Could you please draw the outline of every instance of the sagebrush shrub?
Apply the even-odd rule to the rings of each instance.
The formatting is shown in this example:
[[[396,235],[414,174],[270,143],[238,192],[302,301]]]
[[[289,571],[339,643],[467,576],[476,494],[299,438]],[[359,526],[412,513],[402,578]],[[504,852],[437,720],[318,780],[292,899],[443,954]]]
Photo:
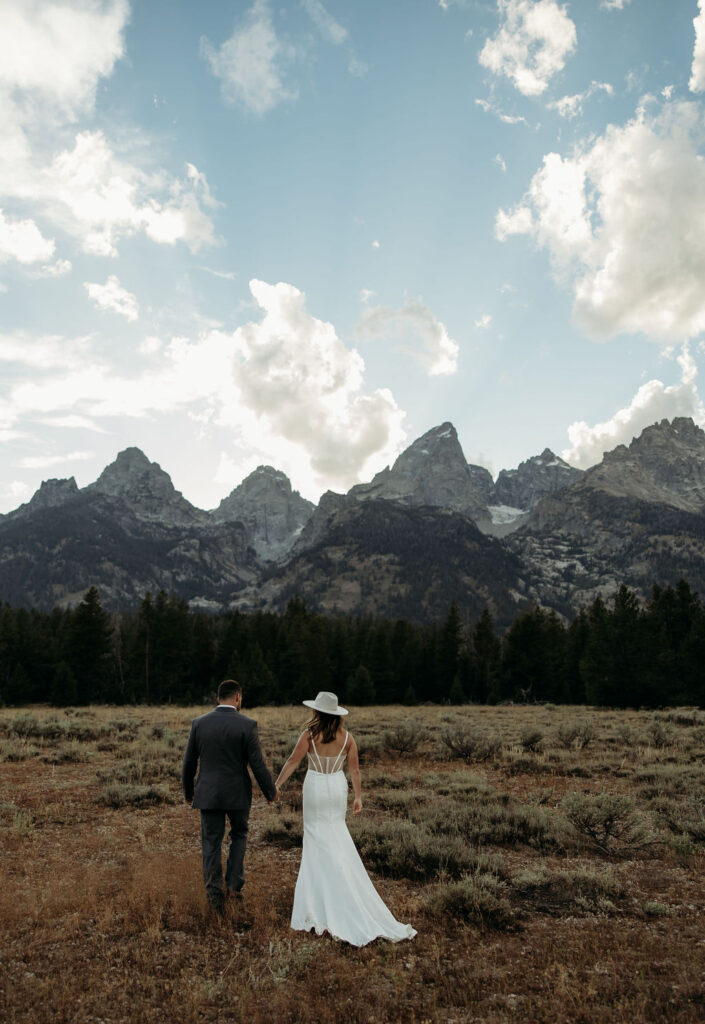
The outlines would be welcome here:
[[[406,722],[385,731],[382,736],[382,744],[385,751],[402,754],[415,752],[419,745],[426,737],[426,730],[416,722]]]
[[[491,735],[479,729],[468,726],[457,726],[459,727],[445,729],[441,734],[441,742],[453,758],[461,759],[467,762],[482,762],[497,756],[502,751],[502,740],[497,736]]]
[[[585,794],[575,792],[567,794],[561,804],[561,810],[577,832],[595,849],[607,855],[625,855],[651,844],[655,840],[637,813],[633,801],[629,797],[619,794],[602,793],[598,794]]]
[[[500,929],[505,927],[512,921],[512,912],[510,904],[506,897],[507,885],[492,874],[478,871],[453,882],[435,886],[426,893],[424,901],[425,910],[432,916],[441,920],[451,918],[465,922],[470,922],[485,928]]]

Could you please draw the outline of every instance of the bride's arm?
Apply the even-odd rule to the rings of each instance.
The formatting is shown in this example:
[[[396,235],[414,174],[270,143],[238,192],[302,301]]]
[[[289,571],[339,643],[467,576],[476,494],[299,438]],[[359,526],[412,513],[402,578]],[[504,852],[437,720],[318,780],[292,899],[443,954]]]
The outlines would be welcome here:
[[[296,769],[308,750],[308,732],[304,731],[299,738],[295,747],[291,754],[285,763],[275,783],[276,788],[280,789],[282,785],[286,782]]]
[[[347,754],[348,766],[354,793],[353,814],[358,815],[362,810],[362,801],[361,780],[358,750],[355,740],[350,736],[350,744]]]

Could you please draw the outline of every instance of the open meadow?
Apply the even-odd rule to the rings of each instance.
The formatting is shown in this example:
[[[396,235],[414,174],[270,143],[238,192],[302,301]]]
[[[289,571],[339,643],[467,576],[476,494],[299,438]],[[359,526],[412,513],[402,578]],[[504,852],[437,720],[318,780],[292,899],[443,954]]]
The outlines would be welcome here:
[[[417,939],[397,945],[379,942],[363,949],[288,928],[300,852],[302,771],[286,785],[280,806],[268,806],[255,788],[247,856],[245,897],[219,921],[208,918],[200,871],[199,816],[180,797],[180,763],[191,719],[208,708],[155,707],[0,710],[0,1018],[8,1024],[99,1024],[221,1021],[371,1024],[424,1022],[636,1024],[640,1022],[703,1022],[705,1012],[705,712],[688,709],[648,712],[530,705],[487,707],[366,707],[352,710],[348,720],[361,750],[364,811],[350,826],[366,865],[394,916],[417,927]],[[267,763],[277,773],[305,721],[305,708],[243,709],[257,719]]]

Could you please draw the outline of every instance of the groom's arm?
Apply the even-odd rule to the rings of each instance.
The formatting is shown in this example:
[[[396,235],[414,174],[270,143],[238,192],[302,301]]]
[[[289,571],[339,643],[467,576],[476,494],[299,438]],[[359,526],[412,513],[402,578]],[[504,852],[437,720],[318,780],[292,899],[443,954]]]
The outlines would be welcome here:
[[[182,784],[185,800],[191,804],[194,794],[194,783],[198,761],[198,752],[195,734],[195,723],[192,723],[188,741],[184,754],[182,765]]]
[[[274,801],[277,796],[277,791],[269,771],[265,763],[258,737],[257,725],[253,722],[252,728],[248,731],[246,739],[246,749],[248,762],[259,786],[268,801]]]

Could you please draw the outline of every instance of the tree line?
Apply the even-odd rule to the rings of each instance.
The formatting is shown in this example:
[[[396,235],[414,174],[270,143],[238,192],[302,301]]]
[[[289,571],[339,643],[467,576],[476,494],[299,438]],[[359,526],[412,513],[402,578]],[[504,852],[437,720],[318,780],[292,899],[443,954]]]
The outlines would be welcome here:
[[[219,680],[232,677],[243,683],[245,706],[294,703],[328,689],[355,706],[376,703],[540,701],[624,707],[682,705],[705,706],[705,605],[683,580],[674,587],[655,586],[646,604],[624,585],[608,602],[598,597],[569,622],[539,606],[519,615],[501,636],[488,609],[473,623],[452,602],[444,620],[434,625],[358,617],[326,616],[310,611],[299,596],[291,599],[283,615],[268,612],[207,614],[195,611],[173,593],[146,594],[137,611],[109,613],[101,606],[98,590],[90,588],[76,608],[45,611],[0,605],[0,703],[10,705],[44,702],[65,706],[93,703],[200,703],[212,699]]]

